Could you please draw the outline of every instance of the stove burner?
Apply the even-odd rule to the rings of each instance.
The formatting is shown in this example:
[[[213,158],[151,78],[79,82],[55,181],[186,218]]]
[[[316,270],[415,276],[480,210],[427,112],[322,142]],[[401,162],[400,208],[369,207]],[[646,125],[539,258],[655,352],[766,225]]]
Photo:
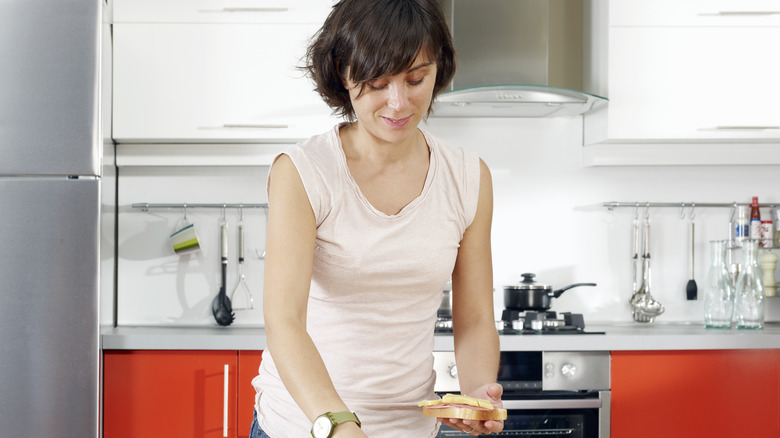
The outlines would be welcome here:
[[[568,312],[563,312],[559,315],[553,311],[538,312],[532,311],[521,311],[509,309],[505,309],[502,314],[503,328],[500,333],[505,335],[512,334],[602,334],[605,332],[585,332],[585,326],[584,319],[582,314],[575,314]]]
[[[541,312],[531,311],[522,311],[506,309],[502,312],[502,321],[497,321],[497,329],[499,334],[506,335],[535,334],[605,334],[605,332],[597,332],[585,331],[584,315],[565,312],[559,314],[554,311],[545,311]],[[453,334],[452,318],[438,317],[435,326],[435,333]]]

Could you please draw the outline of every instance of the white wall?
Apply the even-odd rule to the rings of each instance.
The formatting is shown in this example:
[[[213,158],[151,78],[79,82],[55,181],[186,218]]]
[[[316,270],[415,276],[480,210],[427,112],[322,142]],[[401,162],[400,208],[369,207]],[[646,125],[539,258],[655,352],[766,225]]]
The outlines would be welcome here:
[[[573,283],[594,282],[599,286],[570,289],[553,303],[552,310],[585,313],[585,321],[632,321],[627,301],[631,295],[631,226],[634,208],[609,210],[601,206],[603,202],[749,202],[752,196],[758,196],[760,202],[778,203],[780,170],[777,166],[615,167],[584,168],[581,164],[582,134],[581,118],[522,119],[434,119],[429,120],[428,129],[451,144],[477,151],[492,170],[495,191],[493,237],[495,301],[498,316],[503,300],[502,286],[520,281],[522,272],[536,272],[538,281],[559,288]],[[650,209],[652,293],[668,310],[657,321],[703,321],[703,293],[709,261],[709,240],[727,238],[730,209],[695,209],[695,277],[699,290],[699,301],[687,301],[684,295],[688,278],[688,221],[680,219],[680,208]],[[780,320],[780,298],[767,299],[769,320]]]
[[[518,283],[521,273],[536,272],[538,281],[559,288],[572,283],[595,282],[598,286],[571,289],[553,302],[553,310],[584,313],[586,322],[607,321],[632,321],[627,302],[631,294],[631,235],[632,207],[610,211],[600,205],[604,202],[749,202],[751,196],[758,196],[761,202],[778,203],[779,167],[631,167],[583,168],[581,164],[581,118],[555,119],[431,119],[426,128],[451,144],[477,151],[492,169],[495,193],[493,239],[495,302],[497,318],[503,306],[503,285]],[[179,325],[214,325],[209,305],[218,288],[217,227],[220,211],[193,210],[188,213],[198,227],[205,251],[193,256],[177,256],[167,247],[167,239],[181,211],[139,211],[128,208],[134,202],[265,202],[266,167],[143,167],[119,169],[119,218],[118,325],[174,324]],[[703,293],[709,260],[709,240],[726,238],[730,209],[696,209],[695,271],[700,300],[686,302],[688,229],[677,208],[651,210],[653,295],[667,307],[658,322],[702,321]],[[261,325],[262,263],[247,250],[247,277],[254,292],[255,310],[237,312],[236,325]],[[244,212],[248,223],[247,248],[263,248],[265,219],[261,211]],[[235,247],[236,211],[229,211],[231,249],[228,288],[235,283]],[[780,320],[780,298],[768,299],[768,320]]]
[[[222,214],[221,209],[187,209],[187,217],[195,226],[201,246],[199,251],[177,255],[170,246],[169,236],[183,215],[183,210],[152,209],[145,212],[131,207],[135,203],[267,203],[265,188],[267,167],[124,167],[119,169],[119,220],[117,286],[117,325],[216,325],[211,312],[211,303],[220,288],[219,224]],[[244,273],[254,301],[254,309],[236,311],[235,326],[254,326],[262,324],[262,301],[263,263],[260,259],[265,246],[265,210],[243,209],[245,229],[245,254]],[[237,255],[239,210],[229,209],[224,213],[228,224],[228,249],[227,292],[231,293],[238,280]],[[233,299],[237,307],[247,302],[239,290]]]

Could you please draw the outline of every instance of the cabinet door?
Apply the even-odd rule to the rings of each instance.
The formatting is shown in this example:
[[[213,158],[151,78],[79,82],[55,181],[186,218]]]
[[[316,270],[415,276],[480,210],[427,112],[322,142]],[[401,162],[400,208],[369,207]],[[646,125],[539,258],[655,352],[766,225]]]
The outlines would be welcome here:
[[[204,142],[233,141],[266,143],[293,142],[325,131],[338,121],[313,89],[313,85],[298,68],[305,50],[306,42],[320,26],[314,23],[258,24],[161,24],[127,23],[114,25],[114,138],[119,142]]]
[[[211,23],[220,22],[243,23],[301,23],[322,22],[330,11],[333,1],[325,0],[243,0],[239,2],[227,0],[114,0],[113,18],[115,23],[141,22],[146,23]]]
[[[647,438],[654,437],[676,438],[691,437],[731,437],[776,438],[780,433],[780,350],[731,350],[727,351],[672,351],[612,352],[611,435],[615,437]]]
[[[235,410],[237,365],[237,351],[106,351],[104,355],[103,438],[142,438],[155,437],[178,438],[203,438],[236,437],[236,414]]]
[[[757,140],[780,139],[780,63],[773,54],[780,39],[780,27],[708,27],[696,28],[674,27],[614,27],[609,29],[609,78],[608,139],[613,140],[732,140],[737,139]]]
[[[780,4],[775,0],[616,0],[609,3],[609,19],[610,25],[617,26],[756,26],[780,25]]]
[[[238,438],[244,438],[249,436],[253,414],[256,392],[252,384],[252,380],[257,376],[262,355],[262,351],[238,351],[238,400],[237,404],[238,432]]]

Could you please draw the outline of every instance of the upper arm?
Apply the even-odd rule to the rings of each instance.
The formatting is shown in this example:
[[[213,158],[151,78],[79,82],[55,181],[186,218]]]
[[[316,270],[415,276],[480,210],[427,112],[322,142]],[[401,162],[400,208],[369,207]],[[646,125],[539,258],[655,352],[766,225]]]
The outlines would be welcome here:
[[[480,159],[480,184],[477,208],[475,216],[472,222],[465,232],[461,242],[452,276],[453,288],[453,318],[456,325],[460,322],[466,322],[474,318],[487,318],[494,319],[492,303],[493,283],[491,244],[491,233],[493,204],[492,181],[490,172],[486,164]],[[468,309],[460,312],[459,309]]]
[[[267,325],[272,325],[275,319],[285,317],[296,318],[305,324],[306,308],[311,278],[316,230],[315,217],[301,178],[291,158],[286,155],[281,155],[272,166],[269,178],[268,194],[269,202],[263,296],[265,321]]]

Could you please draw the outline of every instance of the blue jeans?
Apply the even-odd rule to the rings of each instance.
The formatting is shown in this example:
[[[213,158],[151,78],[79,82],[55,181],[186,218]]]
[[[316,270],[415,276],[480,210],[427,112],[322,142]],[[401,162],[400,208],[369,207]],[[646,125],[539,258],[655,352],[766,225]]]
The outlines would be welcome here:
[[[253,419],[251,427],[250,432],[249,438],[270,438],[261,428],[260,430],[259,424],[257,420],[256,411],[253,414]]]

